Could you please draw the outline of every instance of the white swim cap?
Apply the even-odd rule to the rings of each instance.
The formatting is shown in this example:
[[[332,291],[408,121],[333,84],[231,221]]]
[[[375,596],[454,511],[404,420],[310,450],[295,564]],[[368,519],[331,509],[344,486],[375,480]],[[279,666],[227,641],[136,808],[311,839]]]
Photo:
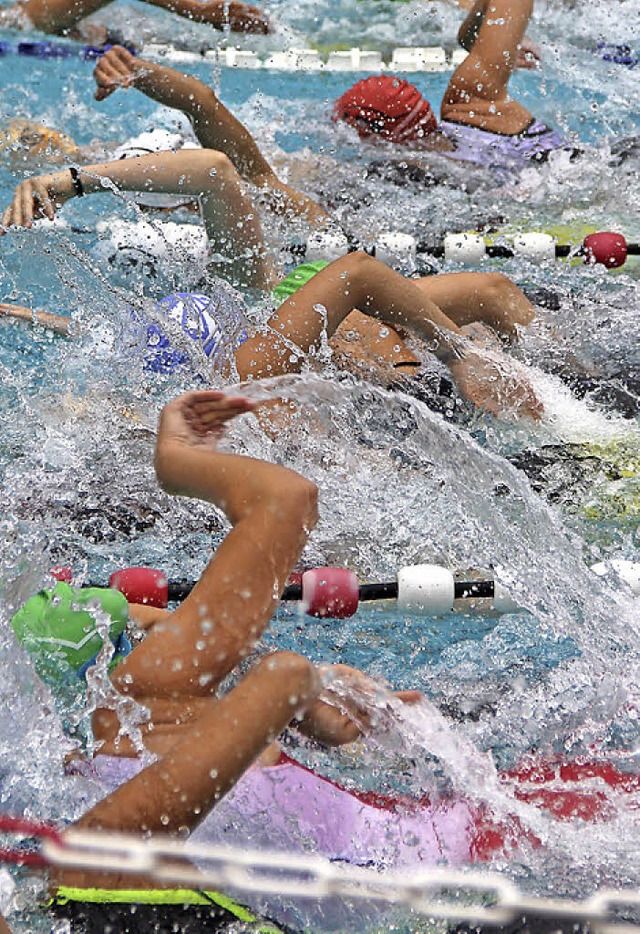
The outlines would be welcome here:
[[[172,151],[176,152],[182,149],[197,149],[202,148],[195,138],[191,138],[183,132],[174,132],[161,128],[154,128],[128,140],[116,149],[113,158],[117,160],[137,157],[158,152]],[[145,192],[136,192],[131,194],[136,203],[142,206],[162,208],[176,208],[190,203],[195,199],[172,194]]]

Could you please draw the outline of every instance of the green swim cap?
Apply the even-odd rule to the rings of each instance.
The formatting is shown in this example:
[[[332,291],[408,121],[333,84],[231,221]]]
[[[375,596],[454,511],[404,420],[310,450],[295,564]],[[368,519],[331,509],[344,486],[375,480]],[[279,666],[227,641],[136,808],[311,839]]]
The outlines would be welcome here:
[[[322,259],[314,262],[304,263],[291,272],[277,285],[273,291],[273,295],[277,302],[281,304],[315,276],[315,275],[330,264]]]
[[[10,621],[16,636],[33,658],[37,673],[44,681],[58,683],[71,673],[78,673],[82,667],[92,660],[102,648],[103,640],[96,628],[95,620],[89,611],[82,608],[91,603],[96,604],[111,617],[109,635],[113,642],[122,634],[129,617],[127,600],[119,591],[103,588],[91,588],[75,589],[60,581],[51,591],[43,590],[27,601]]]

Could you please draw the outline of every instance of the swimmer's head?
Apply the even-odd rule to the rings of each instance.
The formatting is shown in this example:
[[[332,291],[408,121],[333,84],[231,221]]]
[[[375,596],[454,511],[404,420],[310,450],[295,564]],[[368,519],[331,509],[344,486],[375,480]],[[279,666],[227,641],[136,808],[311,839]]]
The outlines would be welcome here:
[[[396,143],[410,143],[428,136],[437,130],[437,121],[431,107],[415,86],[402,79],[391,76],[370,76],[360,81],[342,95],[334,104],[333,119],[343,121],[354,127],[362,138],[377,136]]]
[[[78,152],[78,147],[74,140],[65,134],[39,123],[23,119],[13,119],[5,127],[0,130],[0,151],[8,150],[36,155],[53,155],[58,154],[74,158]]]

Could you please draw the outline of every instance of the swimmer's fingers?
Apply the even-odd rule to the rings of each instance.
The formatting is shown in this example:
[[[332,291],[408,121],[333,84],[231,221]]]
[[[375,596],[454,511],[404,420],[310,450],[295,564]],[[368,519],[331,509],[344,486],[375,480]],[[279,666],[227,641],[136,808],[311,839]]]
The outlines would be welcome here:
[[[525,36],[517,49],[515,67],[525,69],[533,69],[538,67],[542,56],[542,51],[540,47]]]
[[[15,189],[11,204],[5,210],[2,218],[3,232],[6,233],[6,229],[13,226],[21,226],[22,210],[22,190],[24,182]]]
[[[253,410],[255,403],[241,396],[229,396],[214,390],[186,393],[167,405],[162,411],[158,437],[158,445],[171,440],[187,445],[202,444],[211,439],[216,440],[227,422],[239,415]]]
[[[248,4],[240,2],[230,2],[228,9],[228,21],[230,28],[234,31],[266,34],[272,31],[271,23],[266,15],[259,9]]]
[[[119,47],[115,47],[105,54],[98,62],[94,71],[94,77],[98,87],[95,93],[96,100],[103,100],[120,87],[131,87],[134,83],[133,65],[134,57],[126,50]]]
[[[251,411],[256,407],[253,401],[240,396],[228,396],[223,394],[221,398],[208,400],[198,399],[194,401],[187,411],[186,416],[194,429],[204,434],[221,430],[225,423],[240,415]]]
[[[32,217],[46,217],[52,222],[55,216],[54,203],[51,191],[43,179],[38,178],[31,181],[31,198],[25,198],[25,206],[31,205]]]
[[[53,219],[53,208],[47,189],[41,185],[37,179],[28,179],[22,183],[15,189],[12,204],[4,212],[2,222],[4,227],[17,226],[31,227],[34,217],[48,216]]]

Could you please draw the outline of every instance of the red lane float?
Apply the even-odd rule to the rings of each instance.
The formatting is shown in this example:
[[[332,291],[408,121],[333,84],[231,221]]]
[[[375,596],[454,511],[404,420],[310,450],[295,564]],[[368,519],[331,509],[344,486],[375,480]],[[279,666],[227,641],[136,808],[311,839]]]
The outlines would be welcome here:
[[[583,249],[585,257],[585,263],[592,264],[601,264],[609,268],[621,267],[626,261],[628,254],[628,247],[625,237],[621,234],[610,232],[599,232],[586,236],[583,242]]]
[[[359,601],[359,586],[358,579],[354,572],[344,568],[324,567],[304,571],[301,578],[302,594],[302,601],[305,611],[308,615],[322,618],[327,617],[341,619],[353,616],[358,609]]]
[[[113,573],[109,580],[109,586],[123,593],[130,603],[143,604],[160,608],[166,608],[168,604],[168,579],[163,572],[148,567],[131,567]]]

